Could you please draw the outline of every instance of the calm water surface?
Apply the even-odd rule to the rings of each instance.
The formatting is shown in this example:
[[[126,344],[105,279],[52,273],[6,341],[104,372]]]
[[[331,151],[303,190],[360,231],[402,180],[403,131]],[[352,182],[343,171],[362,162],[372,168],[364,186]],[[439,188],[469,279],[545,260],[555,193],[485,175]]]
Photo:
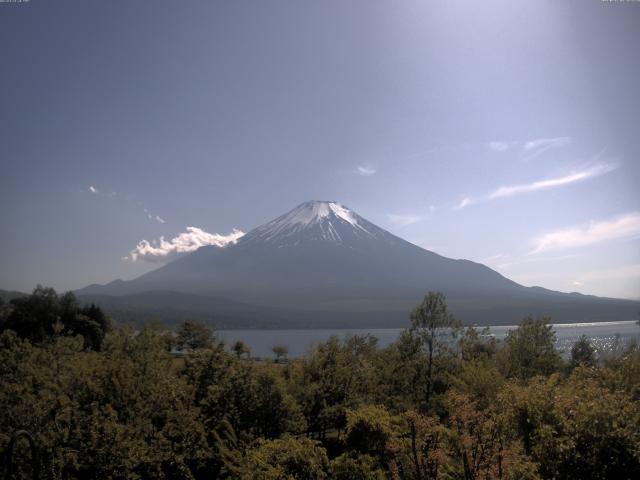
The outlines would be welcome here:
[[[294,357],[301,356],[310,351],[316,343],[325,341],[332,336],[343,338],[348,335],[361,335],[370,334],[378,338],[378,345],[384,347],[395,341],[402,329],[307,329],[285,330],[223,330],[216,333],[229,344],[237,340],[241,340],[250,346],[252,357],[274,357],[271,348],[278,343],[289,346],[289,355]],[[567,352],[578,338],[584,334],[590,339],[598,351],[606,351],[615,349],[617,345],[624,345],[632,341],[640,341],[640,326],[634,321],[562,324],[554,324],[557,341],[557,346],[562,352]],[[503,339],[509,330],[518,326],[492,326],[489,333],[499,339]]]

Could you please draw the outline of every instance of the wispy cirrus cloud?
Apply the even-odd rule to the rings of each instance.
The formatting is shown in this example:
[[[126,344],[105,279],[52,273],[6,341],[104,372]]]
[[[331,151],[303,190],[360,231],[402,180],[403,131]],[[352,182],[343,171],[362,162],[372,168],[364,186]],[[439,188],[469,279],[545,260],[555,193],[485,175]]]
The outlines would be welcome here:
[[[164,261],[178,254],[192,252],[203,246],[212,246],[223,247],[236,243],[244,234],[243,230],[233,229],[232,232],[226,235],[214,233],[210,233],[196,227],[187,227],[186,231],[167,241],[161,236],[159,240],[147,241],[149,240],[141,240],[129,254],[122,259],[134,261],[141,260],[155,262],[160,261]]]
[[[547,233],[533,240],[533,248],[530,254],[535,254],[543,252],[570,248],[583,247],[614,240],[635,238],[640,236],[640,212],[634,212],[621,215],[608,220],[598,221],[593,221],[587,224],[558,230]]]
[[[455,210],[460,210],[466,207],[475,203],[477,203],[477,201],[470,197],[464,197],[457,206],[454,207]]]
[[[363,165],[358,165],[355,170],[355,173],[361,176],[365,176],[366,177],[374,175],[377,173],[377,169],[373,166],[369,164],[361,164]]]
[[[546,148],[559,147],[567,145],[571,142],[571,137],[565,136],[564,137],[546,138],[540,138],[532,140],[527,141],[524,146],[525,150],[533,150],[542,148]]]
[[[525,141],[513,141],[495,140],[487,143],[486,147],[493,152],[500,153],[518,147],[524,155],[523,160],[530,160],[553,148],[559,148],[569,145],[572,141],[571,137],[567,136],[561,137],[549,137],[532,139]]]
[[[465,197],[453,210],[460,210],[470,205],[485,201],[491,200],[534,192],[541,190],[564,186],[594,178],[612,171],[616,169],[618,165],[607,163],[599,163],[590,167],[559,177],[555,177],[524,184],[502,186],[498,188],[486,195],[478,198]]]
[[[614,170],[616,166],[612,164],[604,164],[604,163],[567,175],[533,182],[528,184],[524,184],[508,186],[502,186],[489,194],[487,199],[491,199],[510,196],[532,192],[539,190],[562,186],[596,177]]]
[[[568,135],[563,137],[543,138],[532,139],[524,143],[524,151],[527,152],[523,160],[526,161],[534,159],[545,152],[553,148],[558,148],[566,146],[570,144],[572,140]]]

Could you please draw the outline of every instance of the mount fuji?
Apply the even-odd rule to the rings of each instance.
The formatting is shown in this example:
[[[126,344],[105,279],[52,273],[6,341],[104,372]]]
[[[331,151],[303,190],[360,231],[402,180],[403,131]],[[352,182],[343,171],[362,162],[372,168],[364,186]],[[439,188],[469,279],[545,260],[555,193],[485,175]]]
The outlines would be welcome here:
[[[224,247],[206,246],[131,281],[117,280],[105,285],[92,285],[76,292],[81,300],[97,302],[117,319],[125,321],[131,318],[158,317],[168,321],[189,318],[205,319],[219,327],[312,327],[317,328],[394,327],[407,326],[409,312],[429,290],[438,290],[445,294],[452,313],[464,322],[490,325],[514,324],[527,315],[550,315],[554,322],[574,322],[626,320],[634,319],[640,309],[640,302],[557,292],[537,287],[523,287],[480,263],[447,258],[412,244],[371,223],[341,204],[330,201],[309,201],[267,223],[252,230],[235,242]]]

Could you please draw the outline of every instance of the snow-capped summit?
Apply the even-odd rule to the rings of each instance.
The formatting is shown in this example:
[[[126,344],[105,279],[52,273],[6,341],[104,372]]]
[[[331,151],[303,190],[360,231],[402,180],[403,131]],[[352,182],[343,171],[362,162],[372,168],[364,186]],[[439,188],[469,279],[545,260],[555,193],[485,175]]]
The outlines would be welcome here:
[[[345,206],[333,201],[323,201],[313,200],[301,204],[292,210],[269,222],[249,232],[242,240],[242,245],[249,245],[262,244],[282,247],[298,245],[302,243],[319,241],[347,244],[357,239],[370,238],[379,238],[391,235],[390,234],[369,222]]]

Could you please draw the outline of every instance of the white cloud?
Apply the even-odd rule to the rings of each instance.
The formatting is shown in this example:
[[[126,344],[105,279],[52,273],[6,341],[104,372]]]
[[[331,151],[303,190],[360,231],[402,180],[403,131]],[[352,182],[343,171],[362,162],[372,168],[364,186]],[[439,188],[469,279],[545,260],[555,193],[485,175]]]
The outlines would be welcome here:
[[[162,224],[166,223],[165,220],[160,217],[161,216],[156,215],[155,218],[156,221]]]
[[[517,141],[505,141],[499,140],[491,141],[486,144],[486,147],[490,150],[497,153],[506,151],[510,149],[522,145],[525,161],[530,160],[540,155],[546,151],[553,148],[558,148],[566,146],[572,142],[571,137],[565,136],[564,137],[544,138],[540,138],[529,140],[525,142]]]
[[[526,184],[502,186],[485,196],[479,198],[465,197],[453,210],[460,210],[470,205],[485,201],[533,192],[540,190],[564,186],[594,178],[615,170],[617,165],[606,163],[599,163],[588,168],[563,176],[541,180]]]
[[[460,210],[474,203],[476,203],[476,201],[470,197],[466,197],[461,200],[461,202],[453,209]]]
[[[567,136],[562,137],[548,138],[540,138],[532,140],[527,141],[523,147],[527,150],[531,150],[539,148],[552,147],[558,147],[567,145],[571,142],[571,138]]]
[[[417,223],[423,220],[423,217],[416,215],[411,215],[387,214],[388,220],[393,224],[399,227],[402,227]]]
[[[139,242],[135,248],[130,252],[129,256],[124,258],[133,261],[141,260],[152,261],[165,260],[170,256],[181,253],[192,252],[203,246],[211,246],[224,247],[231,244],[235,244],[245,233],[234,228],[228,235],[209,233],[197,227],[187,227],[187,231],[180,234],[169,241],[167,241],[162,237],[158,240],[153,241],[143,240]]]
[[[581,287],[585,285],[583,282],[577,281],[573,281],[572,285],[576,286]]]
[[[526,161],[530,160],[540,155],[551,148],[559,148],[571,144],[571,137],[565,136],[566,137],[544,138],[540,138],[527,141],[524,145],[524,150],[530,153],[523,159]]]
[[[552,178],[534,182],[527,184],[508,186],[503,186],[492,192],[488,195],[487,199],[491,199],[516,195],[529,192],[566,185],[573,183],[582,181],[602,175],[615,169],[616,167],[610,164],[599,164],[590,168],[561,177]]]
[[[97,194],[98,192],[98,190],[93,186],[89,186],[88,189],[88,191],[94,194]]]
[[[364,165],[358,165],[355,171],[358,175],[363,176],[371,176],[377,173],[377,172],[376,168],[371,165],[367,164],[362,164]]]
[[[509,143],[501,141],[492,141],[487,144],[487,145],[489,149],[495,152],[501,152],[506,151],[509,147]]]
[[[582,247],[617,239],[632,238],[640,235],[640,212],[633,212],[608,220],[597,222],[591,222],[586,225],[558,230],[541,236],[534,240],[534,247],[531,253],[538,253],[551,250],[557,250],[576,247]]]

